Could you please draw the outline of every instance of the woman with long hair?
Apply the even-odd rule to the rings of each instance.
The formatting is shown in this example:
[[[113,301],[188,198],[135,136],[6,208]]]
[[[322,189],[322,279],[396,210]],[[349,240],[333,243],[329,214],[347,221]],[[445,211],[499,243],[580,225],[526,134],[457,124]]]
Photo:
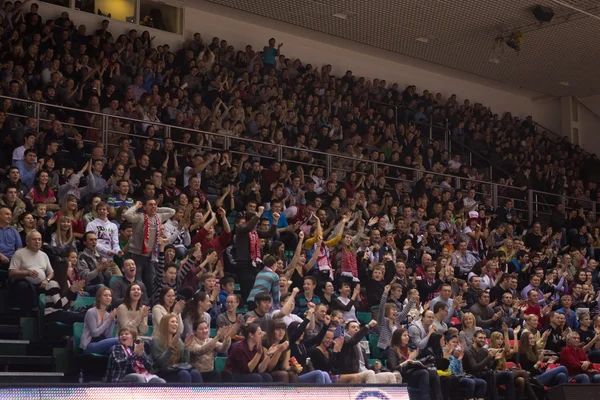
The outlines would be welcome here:
[[[191,355],[191,363],[197,371],[201,373],[202,377],[205,382],[232,382],[232,376],[230,372],[226,371],[217,372],[214,368],[215,353],[226,353],[231,344],[231,339],[232,327],[223,327],[219,328],[214,338],[209,338],[209,327],[205,320],[201,320],[194,323],[194,334],[190,335],[185,338],[185,344]]]
[[[427,400],[435,397],[435,393],[441,393],[439,377],[437,374],[431,373],[426,369],[416,368],[409,368],[410,361],[416,361],[419,351],[418,349],[412,351],[407,347],[410,339],[407,329],[399,328],[394,331],[388,353],[387,366],[393,373],[401,375],[402,381],[407,383],[408,387],[419,389],[420,398]],[[431,395],[433,391],[434,396]]]
[[[312,364],[316,370],[319,370],[329,374],[332,382],[340,384],[358,384],[362,383],[362,379],[360,373],[352,374],[333,375],[338,359],[344,343],[344,337],[341,336],[334,340],[335,335],[333,330],[327,329],[324,335],[318,335],[322,337],[317,345],[308,349],[308,356],[310,356]]]
[[[172,288],[165,286],[160,291],[159,303],[152,308],[152,323],[154,328],[153,335],[155,337],[158,333],[158,329],[160,326],[160,322],[163,317],[168,314],[174,314],[178,316],[179,330],[180,336],[183,332],[183,323],[181,314],[185,304],[184,300],[177,301],[175,292]]]
[[[58,220],[56,231],[51,235],[51,246],[56,248],[60,250],[65,250],[76,245],[73,234],[73,230],[71,221],[71,217],[65,216],[61,216]]]
[[[444,335],[438,333],[434,333],[429,336],[427,346],[419,353],[419,358],[433,358],[435,367],[439,376],[440,384],[444,398],[458,398],[459,390],[459,377],[451,375],[450,366],[450,359],[458,343],[457,337],[447,333]],[[448,341],[445,340],[447,336]]]
[[[211,326],[211,317],[208,311],[215,308],[212,304],[210,296],[205,292],[200,292],[195,294],[193,298],[187,301],[182,312],[182,317],[184,325],[183,335],[186,337],[194,332],[193,328],[193,324],[201,319],[207,322],[208,325]]]
[[[544,353],[538,349],[535,336],[528,331],[524,331],[521,336],[518,356],[520,365],[523,370],[529,372],[530,376],[536,379],[541,385],[548,386],[553,386],[568,383],[568,372],[565,366],[561,366],[548,370],[542,367],[542,363],[544,358]],[[552,364],[557,361],[555,356],[548,361],[548,364]]]
[[[465,376],[462,364],[462,360],[464,356],[464,349],[459,344],[457,336],[454,336],[448,341],[453,345],[454,349],[452,356],[450,358],[450,369],[452,374],[459,377],[459,386],[465,391],[465,399],[483,399],[485,396],[487,388],[487,382],[483,379],[470,376]]]
[[[137,339],[137,332],[128,328],[121,328],[118,332],[118,345],[113,346],[108,364],[110,366],[107,372],[107,376],[110,383],[167,383],[164,379],[148,372],[153,366],[153,362],[149,355],[145,353],[144,341]]]
[[[162,319],[159,328],[159,334],[152,339],[151,346],[151,354],[154,361],[154,372],[169,383],[203,383],[201,374],[189,365],[190,354],[188,350],[185,346],[178,333],[179,328],[178,317],[173,314],[167,314]]]
[[[280,347],[280,345],[273,346],[267,350],[262,347],[263,332],[259,325],[254,323],[246,324],[244,331],[244,340],[234,347],[229,354],[224,370],[231,372],[234,382],[268,383],[273,381],[272,375],[266,372],[268,366],[272,358]]]
[[[289,341],[287,333],[286,324],[283,320],[274,320],[269,326],[266,336],[263,340],[263,346],[268,349],[272,346],[278,346],[278,349],[271,359],[267,367],[267,371],[272,375],[274,382],[291,383],[298,382],[298,371],[291,367],[290,362],[290,356],[291,352],[289,346]]]
[[[84,223],[82,218],[83,212],[79,208],[78,200],[76,196],[71,194],[64,197],[61,201],[60,211],[55,215],[59,218],[64,216],[71,218],[72,230],[74,238],[80,241],[85,231]]]
[[[502,356],[496,359],[495,371],[503,372],[507,370],[507,365],[506,367],[507,361],[518,362],[519,344],[519,340],[514,340],[514,346],[511,346],[508,333],[508,326],[503,323],[502,326],[503,332],[493,332],[490,337],[490,349],[502,349]],[[536,399],[536,395],[532,388],[529,380],[529,376],[526,371],[518,369],[512,369],[511,372],[514,380],[515,390],[522,395],[526,395],[529,399]],[[517,338],[520,331],[520,326],[516,327],[514,333]]]
[[[142,289],[138,284],[134,283],[127,288],[123,303],[117,307],[117,319],[119,328],[126,327],[131,329],[137,331],[139,335],[143,335],[147,333],[148,329],[148,315],[150,311],[150,307],[142,304]]]
[[[85,314],[73,311],[73,306],[78,294],[85,286],[85,280],[80,280],[76,281],[71,284],[69,278],[72,274],[73,270],[72,264],[67,260],[62,259],[54,263],[54,274],[53,279],[49,281],[43,289],[45,297],[44,322],[59,322],[71,325],[76,322],[84,322]]]
[[[102,201],[102,197],[96,194],[90,197],[90,211],[82,216],[84,227],[90,222],[97,218],[98,218],[98,216],[96,212],[96,208],[98,204]]]
[[[41,170],[36,173],[34,180],[34,186],[27,195],[26,198],[30,200],[31,204],[34,205],[40,203],[46,204],[47,210],[52,211],[58,211],[59,208],[57,204],[57,200],[55,196],[54,191],[50,189],[49,182],[49,176],[48,172],[44,170]]]
[[[102,286],[96,292],[94,307],[90,308],[86,313],[84,321],[84,330],[80,342],[80,347],[86,353],[109,354],[111,348],[118,343],[118,339],[112,337],[115,325],[118,310],[114,309],[108,313],[107,308],[112,304],[112,292],[109,288]]]

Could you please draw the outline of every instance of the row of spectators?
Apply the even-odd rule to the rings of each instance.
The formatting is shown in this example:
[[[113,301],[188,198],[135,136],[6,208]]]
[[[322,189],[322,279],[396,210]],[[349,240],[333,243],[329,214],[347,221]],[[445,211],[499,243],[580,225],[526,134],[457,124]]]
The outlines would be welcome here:
[[[437,95],[352,76],[351,71],[337,79],[328,65],[319,69],[285,57],[273,38],[261,51],[234,48],[218,38],[206,43],[198,33],[180,49],[152,45],[151,35],[133,30],[114,39],[107,20],[91,35],[84,25],[75,26],[65,11],[58,19],[43,22],[34,3],[26,14],[21,3],[3,2],[0,18],[8,43],[0,48],[2,95],[41,102],[40,115],[24,101],[5,100],[0,114],[0,165],[5,166],[0,213],[0,266],[8,270],[13,297],[23,314],[33,311],[40,293],[45,295],[45,322],[84,323],[81,351],[112,356],[110,381],[196,382],[200,381],[346,383],[406,383],[424,398],[497,398],[500,383],[510,399],[522,395],[535,399],[537,386],[600,380],[595,367],[600,349],[598,261],[600,237],[594,214],[578,207],[569,213],[558,203],[549,221],[528,223],[510,199],[495,208],[484,175],[433,141],[429,144],[414,121],[430,120],[435,126],[449,124],[454,139],[502,167],[511,186],[502,195],[522,199],[527,188],[563,193],[585,200],[596,200],[596,159],[565,141],[555,144],[537,130],[531,117],[522,122],[507,114],[502,119],[483,106]],[[369,99],[400,106],[401,115],[369,108]],[[78,296],[95,297],[95,304],[87,310],[72,309]],[[108,114],[109,128],[97,114],[71,112],[60,105]],[[294,146],[277,162],[275,145]],[[228,356],[223,372],[215,368],[215,356]],[[328,167],[320,152],[352,158],[339,157]],[[372,172],[375,160],[392,165]],[[428,172],[451,173],[444,180]],[[108,127],[107,147],[100,140]],[[165,133],[160,122],[173,126]],[[367,334],[373,345],[362,345]]]

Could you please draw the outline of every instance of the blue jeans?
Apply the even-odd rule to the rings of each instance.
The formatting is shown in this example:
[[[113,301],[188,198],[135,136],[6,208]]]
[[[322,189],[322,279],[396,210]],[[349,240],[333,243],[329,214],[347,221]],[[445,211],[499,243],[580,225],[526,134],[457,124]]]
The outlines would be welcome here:
[[[113,346],[119,343],[119,338],[109,338],[96,342],[90,342],[84,351],[85,354],[89,354],[93,353],[100,354],[109,355],[111,350]]]
[[[487,390],[487,383],[485,380],[478,378],[461,378],[459,382],[460,387],[465,390],[465,398],[468,399],[480,398],[484,398]]]
[[[542,385],[547,386],[553,386],[568,383],[568,372],[565,366],[560,366],[553,369],[545,371],[545,372],[535,377],[538,382]]]
[[[331,384],[331,380],[329,374],[323,371],[319,370],[316,370],[303,374],[298,377],[299,383],[327,384]]]
[[[596,383],[600,383],[600,374],[596,374],[591,376],[586,374],[578,374],[578,375],[571,377],[570,376],[570,380],[575,379],[576,383],[583,384]]]
[[[176,372],[166,371],[161,371],[158,375],[169,383],[203,383],[202,377],[199,371],[194,369],[190,370],[180,370]]]

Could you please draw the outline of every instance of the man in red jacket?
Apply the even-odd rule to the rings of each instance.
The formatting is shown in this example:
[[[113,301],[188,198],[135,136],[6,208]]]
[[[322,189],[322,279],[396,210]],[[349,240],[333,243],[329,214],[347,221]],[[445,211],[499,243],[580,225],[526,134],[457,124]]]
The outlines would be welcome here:
[[[574,380],[578,383],[582,383],[586,384],[593,383],[600,383],[600,375],[598,371],[594,369],[592,364],[588,359],[583,349],[581,348],[580,337],[579,333],[575,332],[570,332],[567,336],[567,345],[560,353],[560,363],[566,367],[569,373],[569,379]]]

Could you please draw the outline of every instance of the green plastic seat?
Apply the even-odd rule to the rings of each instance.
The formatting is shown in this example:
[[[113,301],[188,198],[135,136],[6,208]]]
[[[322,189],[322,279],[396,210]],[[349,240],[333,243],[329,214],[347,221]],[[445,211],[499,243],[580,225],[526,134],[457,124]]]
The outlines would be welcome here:
[[[148,325],[148,329],[147,333],[143,336],[152,336],[153,334],[154,328],[151,324],[149,327]]]
[[[359,321],[360,322],[364,324],[368,324],[372,319],[371,313],[369,312],[356,312],[357,317]]]
[[[368,336],[369,346],[371,353],[371,357],[379,359],[380,357],[380,350],[377,346],[378,341],[379,339],[379,335],[375,334],[369,334]]]
[[[115,276],[113,275],[110,280],[109,283],[109,287],[110,287],[114,286],[112,285],[118,280],[123,278],[120,276]]]
[[[373,366],[376,362],[380,362],[382,365],[383,367],[383,363],[379,359],[375,358],[369,358],[368,361],[371,366]]]
[[[215,337],[217,333],[217,329],[215,328],[211,328],[209,333],[210,337],[210,338],[214,338]]]
[[[224,368],[227,360],[227,357],[215,357],[215,366],[214,364],[215,371],[219,372],[223,371]]]
[[[39,329],[39,333],[40,337],[54,341],[60,341],[64,336],[68,336],[70,332],[70,326],[64,323],[55,321],[56,322],[47,322],[44,320],[45,314],[46,298],[45,294],[40,294],[38,297],[38,307]]]
[[[75,353],[81,353],[80,345],[81,339],[84,329],[84,323],[79,322],[75,322],[73,326],[73,349]]]
[[[76,311],[83,307],[83,308],[88,307],[93,305],[95,301],[95,297],[86,297],[79,295],[78,295],[74,303],[73,310]]]

